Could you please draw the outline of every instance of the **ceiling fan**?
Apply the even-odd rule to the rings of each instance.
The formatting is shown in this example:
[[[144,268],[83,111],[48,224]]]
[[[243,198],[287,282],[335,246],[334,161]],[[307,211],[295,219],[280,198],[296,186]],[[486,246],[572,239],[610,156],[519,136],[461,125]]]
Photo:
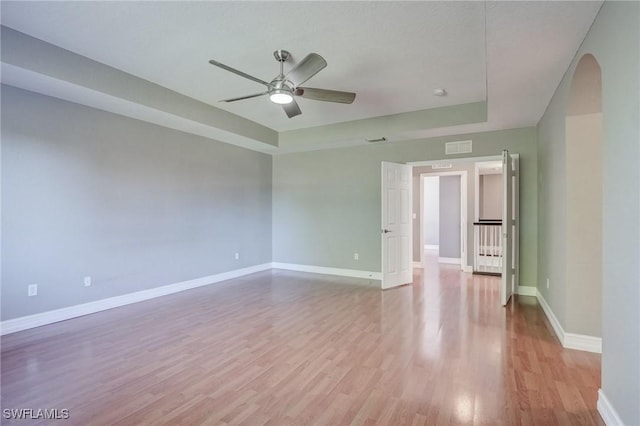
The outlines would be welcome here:
[[[327,62],[319,55],[315,53],[308,54],[285,75],[283,71],[283,65],[291,56],[287,50],[276,50],[273,55],[280,64],[280,73],[271,82],[267,82],[214,60],[209,60],[209,63],[238,75],[266,86],[268,90],[260,93],[239,97],[221,100],[220,102],[232,102],[267,95],[273,103],[281,104],[289,119],[302,113],[294,97],[300,97],[320,101],[350,104],[354,101],[356,93],[322,89],[300,86],[327,66]]]

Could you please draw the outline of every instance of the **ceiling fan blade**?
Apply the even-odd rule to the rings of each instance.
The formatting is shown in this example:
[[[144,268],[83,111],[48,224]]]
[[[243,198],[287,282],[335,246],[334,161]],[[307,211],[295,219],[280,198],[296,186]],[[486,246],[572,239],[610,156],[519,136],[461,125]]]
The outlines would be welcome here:
[[[298,105],[294,99],[291,103],[285,104],[282,105],[284,110],[289,118],[299,115],[302,113]]]
[[[351,92],[347,92],[305,87],[300,87],[295,90],[295,95],[301,97],[320,101],[341,103],[350,104],[354,101],[356,94]]]
[[[238,70],[221,63],[214,60],[209,60],[209,63],[213,65],[238,75],[266,86],[269,87],[269,83]]]
[[[310,53],[290,70],[286,77],[292,84],[295,87],[305,82],[327,66],[327,62],[319,55],[315,53]]]
[[[268,94],[268,92],[261,92],[263,93],[259,93],[245,96],[240,97],[232,98],[221,100],[218,102],[232,102],[241,100],[248,99],[256,97],[261,96]]]

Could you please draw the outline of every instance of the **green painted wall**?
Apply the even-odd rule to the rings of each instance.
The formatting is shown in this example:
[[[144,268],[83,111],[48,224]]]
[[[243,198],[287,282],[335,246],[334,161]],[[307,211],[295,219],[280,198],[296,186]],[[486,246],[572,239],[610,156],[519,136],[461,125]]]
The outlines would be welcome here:
[[[379,272],[381,268],[380,227],[381,179],[381,161],[402,162],[424,161],[445,158],[445,142],[459,140],[473,139],[473,154],[446,158],[456,158],[491,156],[499,155],[503,149],[520,154],[521,178],[521,246],[521,284],[535,286],[537,280],[537,149],[535,127],[382,144],[273,156],[273,254],[275,262],[352,269]],[[359,253],[359,261],[353,260],[353,252]]]
[[[602,297],[602,390],[624,425],[640,425],[640,279],[640,191],[640,127],[640,2],[605,2],[538,126],[540,178],[539,229],[539,289],[567,333],[597,333],[596,329],[583,331],[582,327],[591,320],[587,317],[594,314],[586,299]],[[602,248],[602,294],[594,294],[587,289],[576,290],[567,284],[567,252],[566,230],[569,201],[566,196],[567,176],[566,172],[567,156],[565,121],[570,83],[578,62],[586,53],[591,53],[599,63],[602,75],[603,187],[603,206],[592,206],[603,209]],[[551,286],[546,289],[545,276],[550,278]]]

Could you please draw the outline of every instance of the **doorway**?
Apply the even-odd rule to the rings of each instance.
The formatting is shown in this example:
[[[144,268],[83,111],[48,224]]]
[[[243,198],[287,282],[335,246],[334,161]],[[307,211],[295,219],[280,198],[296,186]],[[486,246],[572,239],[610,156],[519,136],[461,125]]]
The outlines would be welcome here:
[[[473,270],[474,274],[502,276],[502,261],[503,257],[502,246],[503,196],[503,167],[502,160],[498,160],[481,161],[474,163],[474,183],[475,189],[474,206],[473,239],[474,243]]]
[[[502,220],[502,163],[499,159],[494,161],[483,161],[475,163],[475,181],[476,194],[474,206],[474,219],[477,221],[491,221]]]
[[[579,60],[572,78],[565,115],[566,161],[566,294],[579,294],[602,295],[602,252],[603,173],[602,98],[601,71],[598,63],[593,55],[587,53]],[[567,296],[566,319],[565,328],[580,334],[602,336],[602,298],[594,296],[576,299]]]
[[[425,259],[425,249],[436,255],[438,262],[458,265],[462,269],[466,266],[467,252],[466,238],[467,212],[467,170],[444,172],[438,172],[428,171],[423,168],[416,168],[413,175],[419,178],[419,196],[415,197],[419,205],[413,221],[417,223],[414,233],[414,247],[416,258],[414,265],[423,268]]]
[[[475,222],[482,218],[499,219],[509,210],[508,231],[498,222],[497,231],[492,246],[508,247],[509,252],[492,253],[499,263],[496,272],[502,275],[503,269],[507,264],[508,279],[503,292],[507,297],[503,297],[507,302],[511,293],[518,291],[519,279],[519,223],[517,219],[519,210],[519,155],[506,153],[509,158],[509,179],[505,179],[504,154],[500,156],[475,157],[446,160],[436,160],[407,163],[413,167],[414,185],[413,241],[414,268],[424,267],[424,249],[435,248],[436,243],[429,240],[428,233],[424,226],[428,220],[425,213],[434,202],[425,202],[425,186],[430,186],[421,175],[428,177],[453,175],[457,174],[461,176],[460,221],[460,234],[461,260],[456,262],[464,272],[473,272],[477,254]],[[505,190],[509,193],[509,204],[505,203]],[[492,176],[486,179],[486,175],[500,174],[500,178]],[[478,194],[482,189],[486,192],[484,198]],[[508,188],[503,184],[508,180]],[[508,238],[505,243],[505,231]],[[500,189],[496,195],[495,189]],[[507,263],[501,261],[506,258]]]

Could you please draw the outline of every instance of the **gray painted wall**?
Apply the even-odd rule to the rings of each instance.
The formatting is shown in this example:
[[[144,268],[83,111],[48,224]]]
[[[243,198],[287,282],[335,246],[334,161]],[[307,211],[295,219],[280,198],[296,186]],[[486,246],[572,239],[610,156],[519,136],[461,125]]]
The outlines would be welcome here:
[[[567,255],[566,272],[567,294],[602,294],[602,164],[602,113],[569,116],[565,121],[567,160],[567,226],[566,233]],[[568,298],[566,327],[577,333],[590,335],[601,336],[601,325],[602,321],[600,297],[587,297],[579,303],[571,303]]]
[[[504,148],[520,155],[521,177],[520,188],[521,200],[520,249],[521,285],[534,285],[537,281],[537,148],[535,127],[472,134],[317,151],[274,156],[273,181],[273,249],[274,261],[288,263],[372,271],[380,271],[381,259],[380,236],[380,177],[381,161],[405,162],[444,159],[444,144],[449,141],[472,139],[474,151],[469,154],[452,158],[492,156],[499,155]],[[360,261],[353,260],[353,252],[360,253]]]
[[[502,194],[503,190],[502,185],[502,174],[487,174],[485,175],[480,175],[479,184],[480,199],[479,201],[480,219],[502,219]]]
[[[461,205],[460,201],[461,195],[461,176],[442,176],[440,179],[440,188],[439,213],[440,217],[439,230],[440,234],[439,257],[454,258],[461,258],[460,246],[461,236],[460,230],[461,225],[460,214]]]
[[[424,222],[422,227],[424,235],[423,239],[425,245],[435,246],[439,246],[440,224],[439,217],[440,183],[438,175],[424,178],[424,185],[423,202],[424,206],[423,211],[423,218]],[[420,229],[419,224],[414,230]],[[420,199],[414,195],[414,198]],[[418,213],[420,210],[418,207]]]
[[[580,316],[588,314],[582,305],[585,300],[599,295],[571,291],[567,288],[566,273],[567,251],[566,236],[567,200],[565,121],[570,83],[578,60],[587,52],[594,55],[602,70],[603,158],[602,336],[602,390],[625,425],[640,424],[640,275],[640,171],[638,166],[640,158],[640,40],[640,2],[605,2],[538,126],[540,178],[539,187],[539,284],[538,288],[567,332],[576,332],[576,325],[587,319]],[[550,289],[545,288],[545,276],[550,278]],[[594,328],[587,333],[598,333]]]
[[[272,160],[270,156],[7,86],[2,88],[2,320],[14,318],[201,277],[271,261],[271,194]],[[27,298],[27,284],[39,284],[39,296]],[[92,276],[92,287],[83,287],[83,276]],[[235,252],[241,253],[238,262],[234,257]]]

